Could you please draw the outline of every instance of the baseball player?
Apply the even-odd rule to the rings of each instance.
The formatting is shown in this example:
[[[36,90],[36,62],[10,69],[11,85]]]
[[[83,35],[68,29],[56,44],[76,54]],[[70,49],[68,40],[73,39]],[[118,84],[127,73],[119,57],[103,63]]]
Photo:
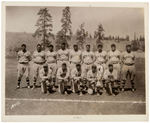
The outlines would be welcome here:
[[[62,63],[62,67],[58,68],[57,73],[58,84],[59,88],[59,92],[62,94],[65,94],[63,93],[68,94],[68,83],[70,72],[69,68],[67,67],[66,63]]]
[[[109,64],[108,66],[108,70],[107,68],[105,72],[104,71],[104,76],[103,76],[107,86],[107,91],[110,95],[114,95],[115,97],[116,91],[117,89],[117,92],[119,88],[118,87],[118,83],[116,81],[118,80],[117,76],[118,77],[117,73],[118,74],[116,69],[113,68],[113,64]]]
[[[26,77],[27,87],[30,88],[29,76],[30,66],[29,68],[29,63],[31,59],[31,55],[29,51],[27,51],[26,46],[26,44],[22,44],[21,47],[22,49],[19,51],[17,56],[18,64],[17,68],[18,74],[17,79],[18,77],[18,82],[17,89],[21,88],[20,87],[21,80],[24,74]]]
[[[103,66],[104,71],[106,68],[107,56],[107,52],[103,50],[103,44],[99,44],[97,47],[98,51],[95,52],[96,62],[95,60],[95,64],[97,67],[101,66],[99,67]]]
[[[116,49],[116,45],[114,44],[112,44],[111,47],[111,51],[108,52],[108,64],[113,64],[113,68],[117,70],[118,82],[120,79],[120,78],[121,74],[120,76],[121,70],[121,64],[120,66],[121,60],[121,55],[120,51]]]
[[[134,85],[135,71],[135,55],[131,50],[131,45],[129,44],[130,45],[126,45],[126,50],[124,53],[123,51],[122,58],[123,65],[122,70],[122,91],[124,91],[124,87],[127,79],[129,76],[132,88],[132,91],[135,91]]]
[[[47,93],[47,90],[52,91],[53,83],[51,82],[52,78],[52,69],[50,69],[48,68],[48,64],[44,64],[42,68],[40,69],[39,74],[41,81],[41,89],[42,93]]]
[[[73,68],[71,72],[72,82],[73,92],[76,93],[80,92],[79,93],[79,95],[82,96],[83,94],[83,92],[85,88],[85,84],[83,79],[83,75],[82,71],[81,64],[76,64],[76,67],[74,69]]]
[[[51,69],[53,71],[52,76],[53,82],[55,82],[55,78],[57,67],[56,60],[57,56],[56,58],[57,54],[54,50],[54,49],[53,45],[49,45],[48,47],[49,49],[46,53],[46,61],[48,65],[49,69]]]
[[[87,73],[91,68],[92,64],[94,63],[95,59],[94,53],[91,51],[90,50],[90,45],[88,45],[90,44],[86,45],[86,52],[85,50],[82,54],[82,62],[83,62],[82,66],[84,77],[85,78],[87,78]]]
[[[67,67],[69,66],[69,51],[70,50],[66,49],[66,44],[64,43],[61,44],[61,48],[62,49],[58,50],[57,55],[57,66],[58,68],[62,66],[62,63],[66,63]]]
[[[39,71],[45,62],[45,53],[46,52],[42,51],[41,44],[37,44],[37,48],[35,52],[34,50],[33,57],[33,74],[34,80],[33,85],[33,89],[36,88],[36,82],[39,75]]]
[[[101,81],[103,73],[103,71],[98,71],[97,67],[95,66],[97,65],[92,65],[92,68],[88,71],[87,75],[88,85],[88,93],[90,89],[91,91],[92,89],[92,93],[91,94],[93,94],[95,92],[97,92],[97,95],[101,95],[102,94],[101,90],[103,87],[102,81]]]
[[[69,56],[70,66],[70,70],[74,69],[76,66],[76,64],[80,64],[81,62],[81,52],[78,48],[78,45],[74,44],[76,45],[73,45],[73,50],[71,50]]]

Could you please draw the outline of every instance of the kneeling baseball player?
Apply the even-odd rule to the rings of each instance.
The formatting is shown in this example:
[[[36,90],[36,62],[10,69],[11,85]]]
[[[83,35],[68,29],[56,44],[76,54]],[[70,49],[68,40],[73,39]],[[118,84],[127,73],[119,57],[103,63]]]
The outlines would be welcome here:
[[[88,71],[87,75],[88,85],[88,93],[91,94],[95,94],[93,93],[97,92],[97,95],[101,95],[102,93],[101,89],[102,90],[103,89],[102,80],[101,82],[102,75],[102,71],[98,71],[96,65],[92,65],[92,69]]]
[[[72,83],[73,92],[75,93],[79,93],[80,97],[81,96],[83,95],[83,91],[84,91],[86,85],[85,84],[83,80],[83,72],[81,66],[81,64],[76,64],[76,67],[71,71]]]
[[[48,64],[44,64],[42,68],[40,69],[39,74],[41,81],[41,89],[42,93],[47,93],[47,91],[48,89],[50,93],[51,92],[54,84],[53,85],[52,78],[52,69],[50,69],[48,68]]]
[[[68,85],[69,81],[68,82],[69,79],[70,71],[65,62],[64,64],[63,62],[62,67],[58,68],[57,75],[59,90],[59,92],[62,94],[68,94],[68,87],[69,83]]]
[[[104,75],[104,79],[106,84],[106,89],[109,95],[114,95],[115,96],[119,89],[119,85],[117,81],[118,77],[118,75],[117,70],[113,68],[113,64],[109,64],[108,67],[109,68],[105,71]]]

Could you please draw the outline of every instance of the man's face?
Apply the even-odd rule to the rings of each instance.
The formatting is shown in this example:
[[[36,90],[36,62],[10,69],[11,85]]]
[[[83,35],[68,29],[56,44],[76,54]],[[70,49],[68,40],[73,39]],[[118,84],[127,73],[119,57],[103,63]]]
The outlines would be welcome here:
[[[64,63],[62,66],[63,71],[64,70],[66,69],[66,65]]]
[[[102,50],[102,46],[98,46],[98,51],[101,52]]]
[[[131,46],[127,46],[126,48],[127,52],[131,52]]]
[[[92,66],[92,71],[94,74],[97,70],[96,66]]]
[[[90,51],[90,46],[88,44],[86,47],[86,51],[90,52],[88,51]]]
[[[49,48],[49,51],[53,52],[51,51],[53,51],[53,47],[51,45]]]
[[[61,47],[62,50],[65,50],[66,49],[66,45],[64,44],[62,44]]]
[[[37,47],[37,51],[40,52],[41,50],[41,46],[39,44]]]
[[[22,46],[22,50],[25,51],[26,50],[26,46]]]
[[[76,45],[74,45],[74,50],[77,51],[78,51],[78,46]]]
[[[113,65],[109,66],[109,71],[113,71],[113,66],[111,66]]]
[[[44,66],[44,71],[48,71],[48,66]]]
[[[79,65],[76,66],[78,71],[81,70],[81,66]]]
[[[115,51],[116,50],[116,46],[111,46],[112,51]]]

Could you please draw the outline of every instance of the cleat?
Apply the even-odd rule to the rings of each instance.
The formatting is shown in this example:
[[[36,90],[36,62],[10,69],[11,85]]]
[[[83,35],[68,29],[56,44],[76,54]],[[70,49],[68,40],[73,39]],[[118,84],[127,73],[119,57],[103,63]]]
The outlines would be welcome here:
[[[65,91],[65,95],[68,95],[67,91]]]
[[[135,87],[134,89],[133,87],[131,91],[134,92],[135,91]]]
[[[97,93],[97,96],[100,96],[100,93]]]
[[[82,92],[80,92],[79,96],[83,96]]]
[[[30,89],[30,85],[28,85],[27,88]]]
[[[125,90],[126,89],[122,88],[121,91],[124,92]]]
[[[113,92],[112,96],[116,96]]]
[[[20,89],[20,88],[19,84],[16,88],[16,89]]]

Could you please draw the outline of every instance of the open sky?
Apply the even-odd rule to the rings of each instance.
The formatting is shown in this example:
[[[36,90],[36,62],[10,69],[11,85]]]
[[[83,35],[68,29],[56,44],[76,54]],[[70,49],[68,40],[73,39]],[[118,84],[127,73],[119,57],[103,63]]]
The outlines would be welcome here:
[[[79,27],[80,24],[84,22],[85,24],[85,29],[90,33],[93,35],[94,31],[97,29],[97,25],[101,23],[103,26],[105,31],[105,35],[117,35],[124,36],[129,35],[132,39],[133,37],[134,32],[138,35],[144,35],[144,10],[140,8],[112,8],[104,7],[106,8],[100,7],[71,7],[70,10],[71,10],[72,30],[74,34]],[[36,30],[36,26],[35,25],[38,18],[37,14],[40,8],[44,8],[42,7],[33,7],[13,6],[8,6],[6,9],[6,31],[9,32],[28,32],[32,33]],[[49,11],[49,12],[52,16],[53,20],[53,33],[56,34],[61,28],[61,22],[60,22],[62,15],[62,9],[65,7],[47,7]]]

